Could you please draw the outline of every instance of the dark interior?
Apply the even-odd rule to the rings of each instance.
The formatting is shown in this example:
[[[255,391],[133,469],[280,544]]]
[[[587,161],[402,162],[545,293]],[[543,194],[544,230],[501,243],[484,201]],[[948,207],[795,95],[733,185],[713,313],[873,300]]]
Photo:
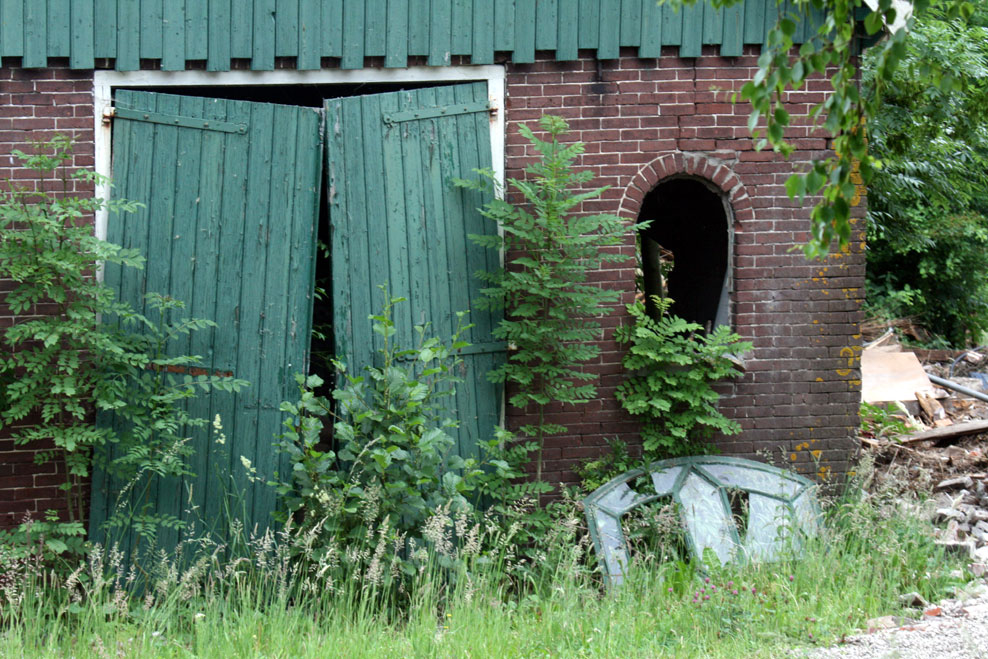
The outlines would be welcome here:
[[[673,298],[672,313],[699,324],[708,330],[726,321],[726,309],[721,309],[727,271],[729,238],[726,212],[722,197],[696,179],[680,178],[661,183],[646,195],[638,220],[651,222],[641,233],[641,260],[643,288],[649,302],[650,313],[656,313],[651,296]]]

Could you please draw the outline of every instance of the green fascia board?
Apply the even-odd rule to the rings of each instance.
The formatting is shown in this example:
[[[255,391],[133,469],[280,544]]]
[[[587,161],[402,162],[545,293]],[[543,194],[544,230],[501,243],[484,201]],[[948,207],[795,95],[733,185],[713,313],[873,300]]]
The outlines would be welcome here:
[[[778,0],[744,0],[734,8],[714,10],[709,0],[699,0],[704,6],[689,10],[691,16],[699,10],[702,20],[683,21],[682,32],[664,29],[651,0],[564,0],[542,4],[535,0],[389,0],[382,19],[382,0],[218,0],[182,3],[177,0],[160,0],[162,11],[135,11],[133,0],[2,0],[2,58],[20,57],[24,68],[47,66],[49,57],[68,57],[71,68],[92,69],[100,60],[112,59],[117,70],[139,69],[142,62],[158,61],[165,70],[181,70],[190,61],[206,61],[209,71],[230,71],[234,60],[249,59],[252,70],[272,69],[276,58],[294,58],[299,69],[318,68],[322,58],[338,58],[343,68],[363,68],[366,57],[382,57],[385,68],[408,67],[410,56],[426,56],[430,66],[447,66],[460,54],[475,64],[491,63],[495,51],[517,64],[534,61],[535,52],[551,53],[560,60],[573,60],[578,46],[594,49],[592,55],[603,60],[618,57],[620,47],[653,56],[664,46],[679,46],[680,56],[698,57],[704,45],[720,46],[719,55],[737,56],[744,45],[763,44],[763,30],[741,29],[739,15],[749,27],[774,11]],[[586,27],[592,25],[596,35],[583,36]],[[797,35],[812,34],[810,29],[797,31]]]

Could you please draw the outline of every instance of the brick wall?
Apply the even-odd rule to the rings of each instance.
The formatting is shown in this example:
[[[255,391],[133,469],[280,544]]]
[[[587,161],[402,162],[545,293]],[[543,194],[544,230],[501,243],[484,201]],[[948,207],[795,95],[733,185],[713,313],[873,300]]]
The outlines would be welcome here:
[[[521,177],[523,166],[534,157],[517,131],[518,123],[535,121],[544,113],[560,114],[571,123],[571,138],[588,144],[579,165],[596,173],[594,184],[612,186],[600,199],[584,204],[586,212],[614,212],[634,220],[645,193],[669,176],[688,175],[711,181],[732,204],[734,283],[731,300],[734,329],[755,345],[744,378],[722,385],[722,410],[741,423],[744,433],[717,441],[724,454],[748,456],[772,454],[776,464],[794,464],[799,471],[838,475],[846,471],[857,423],[860,342],[857,330],[864,275],[863,242],[825,262],[809,263],[790,248],[806,239],[810,204],[796,205],[785,196],[784,181],[800,163],[825,153],[826,140],[811,129],[806,115],[812,103],[822,101],[826,84],[818,80],[787,96],[796,153],[787,161],[769,152],[755,152],[746,128],[747,106],[730,104],[728,96],[752,76],[757,62],[754,49],[739,58],[721,58],[709,47],[699,59],[679,59],[672,47],[659,59],[640,60],[629,50],[620,60],[555,62],[547,57],[530,65],[508,64],[507,176]],[[28,140],[45,140],[57,133],[70,133],[78,140],[74,166],[93,166],[92,72],[69,70],[64,62],[53,61],[49,70],[22,70],[14,58],[5,58],[0,73],[0,177],[30,182],[29,173],[15,168],[11,150],[29,148]],[[635,248],[632,235],[621,249],[629,260],[592,273],[595,280],[624,292],[616,311],[602,320],[601,357],[587,368],[598,374],[598,399],[585,405],[552,410],[550,420],[568,426],[569,434],[549,439],[545,454],[547,479],[574,483],[573,464],[601,452],[608,437],[619,436],[633,443],[639,427],[618,405],[613,393],[624,377],[620,362],[623,352],[612,340],[613,327],[625,320],[622,305],[634,297]],[[34,456],[42,447],[16,447],[9,439],[9,430],[0,430],[0,528],[13,525],[25,515],[65,507],[55,486],[63,481],[59,466],[36,466]],[[524,411],[508,409],[508,424],[515,427],[527,421]],[[0,329],[14,321],[0,304]],[[0,296],[11,284],[0,278]]]
[[[77,141],[72,166],[92,168],[94,163],[92,71],[71,71],[65,62],[52,61],[52,69],[22,70],[15,58],[5,58],[0,73],[0,180],[29,186],[38,184],[32,172],[19,168],[11,152],[18,150],[31,153],[31,141],[46,141],[58,134],[72,135]],[[10,527],[20,522],[26,514],[39,515],[50,509],[61,511],[65,509],[64,495],[57,487],[65,481],[63,465],[54,463],[37,465],[34,456],[46,446],[16,446],[10,438],[10,427],[0,430],[0,528]],[[14,319],[1,300],[13,285],[0,271],[0,331],[10,326]],[[79,192],[86,191],[80,184]]]
[[[756,152],[747,129],[748,105],[730,103],[730,96],[755,74],[758,52],[751,47],[739,58],[721,58],[711,46],[697,59],[679,59],[674,48],[664,49],[661,59],[638,60],[630,49],[615,61],[556,62],[546,58],[529,65],[508,65],[508,99],[507,176],[519,178],[535,154],[516,129],[548,112],[568,119],[572,138],[587,143],[578,165],[595,173],[594,185],[612,186],[599,200],[585,204],[584,211],[616,213],[635,220],[644,196],[665,178],[686,175],[712,182],[730,202],[733,214],[733,284],[731,308],[734,329],[754,345],[744,377],[721,385],[721,410],[740,422],[744,433],[715,441],[723,454],[765,458],[803,473],[837,478],[847,471],[858,423],[860,337],[857,329],[864,281],[864,246],[860,236],[850,249],[821,262],[808,262],[792,247],[807,240],[812,199],[801,205],[788,199],[783,183],[805,160],[826,155],[827,137],[813,129],[807,115],[812,104],[823,101],[828,84],[819,78],[786,98],[793,125],[787,135],[797,149],[788,161],[770,151]],[[573,465],[604,450],[606,438],[618,436],[634,445],[639,426],[620,407],[613,394],[624,378],[620,362],[623,352],[613,341],[613,327],[627,319],[623,305],[633,299],[636,262],[634,240],[631,235],[622,249],[629,261],[595,272],[594,279],[623,292],[621,304],[603,322],[600,357],[586,369],[598,374],[598,399],[584,405],[555,407],[547,420],[568,426],[568,434],[546,439],[544,474],[552,482],[576,482]],[[508,409],[508,424],[514,428],[533,420],[524,411]],[[863,204],[857,205],[854,215],[863,216]]]

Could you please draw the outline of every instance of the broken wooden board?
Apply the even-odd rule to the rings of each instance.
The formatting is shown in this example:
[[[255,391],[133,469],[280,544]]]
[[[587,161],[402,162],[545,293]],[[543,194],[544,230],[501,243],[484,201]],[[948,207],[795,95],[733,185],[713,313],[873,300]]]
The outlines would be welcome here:
[[[914,400],[916,391],[932,390],[932,385],[914,353],[908,352],[892,352],[864,350],[861,359],[862,383],[862,400],[869,403],[884,403],[897,401]]]
[[[906,437],[900,440],[900,444],[910,444],[924,441],[948,439],[949,438],[985,432],[988,432],[988,420],[976,420],[962,423],[957,423],[951,426],[941,428],[937,428]]]

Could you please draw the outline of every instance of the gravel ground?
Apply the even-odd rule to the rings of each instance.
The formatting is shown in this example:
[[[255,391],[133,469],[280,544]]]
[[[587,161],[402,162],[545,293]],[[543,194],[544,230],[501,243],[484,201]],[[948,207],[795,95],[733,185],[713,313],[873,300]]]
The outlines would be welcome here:
[[[848,657],[865,659],[880,658],[946,658],[969,659],[988,657],[988,590],[982,588],[978,596],[962,600],[948,600],[939,604],[941,615],[913,622],[905,621],[903,625],[846,638],[846,643],[836,647],[796,652],[795,656],[818,658],[837,657]]]

